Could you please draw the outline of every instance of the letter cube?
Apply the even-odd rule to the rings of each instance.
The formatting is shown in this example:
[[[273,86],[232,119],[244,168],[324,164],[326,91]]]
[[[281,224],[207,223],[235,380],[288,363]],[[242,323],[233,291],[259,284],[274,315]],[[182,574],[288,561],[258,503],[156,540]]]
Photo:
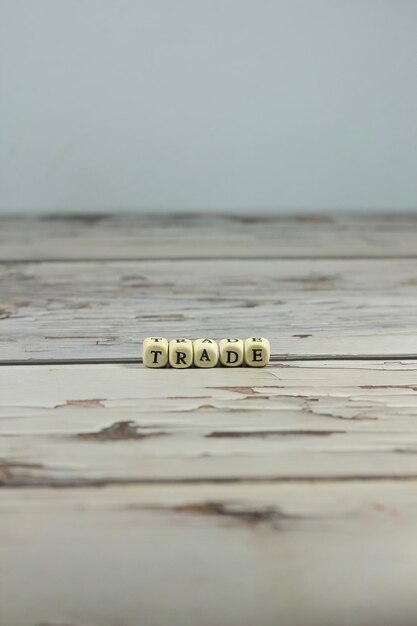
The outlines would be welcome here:
[[[194,366],[202,368],[211,368],[216,366],[218,362],[219,358],[219,348],[217,342],[211,339],[205,338],[201,338],[203,339],[198,339],[193,342],[194,352]]]
[[[252,337],[245,340],[245,361],[248,366],[255,367],[263,367],[267,365],[269,361],[270,355],[270,344],[267,338],[256,338]]]
[[[242,365],[244,358],[244,344],[243,340],[236,338],[225,338],[220,340],[220,361],[223,366],[230,367],[237,367]]]
[[[169,342],[169,362],[172,367],[181,369],[188,368],[193,364],[193,342],[188,339],[174,339]]]
[[[160,368],[165,367],[168,363],[168,342],[166,338],[160,337],[149,337],[144,339],[143,344],[143,362],[146,367],[153,368]]]

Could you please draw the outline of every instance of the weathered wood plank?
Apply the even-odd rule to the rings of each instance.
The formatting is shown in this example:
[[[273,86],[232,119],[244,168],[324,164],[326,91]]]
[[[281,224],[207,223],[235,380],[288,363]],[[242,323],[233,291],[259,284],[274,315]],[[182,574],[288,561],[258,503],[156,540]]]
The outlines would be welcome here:
[[[271,338],[273,356],[370,356],[417,355],[416,311],[417,307],[417,260],[238,260],[186,261],[157,261],[0,264],[0,360],[87,358],[107,359],[139,357],[142,338],[156,333],[170,337],[227,336],[248,336],[254,333]]]
[[[141,365],[1,366],[0,376],[0,623],[9,626],[70,625],[177,626],[277,626],[346,626],[354,621],[364,626],[410,625],[416,615],[417,429],[417,360],[282,362],[261,370],[145,370]],[[137,358],[140,340],[148,334],[220,336],[259,333],[271,337],[274,357],[417,356],[415,325],[417,273],[417,216],[312,217],[74,216],[1,220],[0,264],[0,360]],[[23,260],[61,259],[66,262],[27,263]]]
[[[413,623],[417,610],[415,587],[417,555],[417,492],[414,483],[355,483],[346,484],[238,485],[139,486],[61,490],[0,490],[0,623],[10,626],[70,625],[131,626],[219,626],[277,626],[350,626],[354,622],[363,626],[408,626]]]
[[[178,215],[63,215],[30,217],[14,216],[2,216],[0,222],[0,260],[90,259],[201,258],[329,257],[386,256],[417,256],[417,216],[413,214],[394,214],[388,215],[267,215],[263,216],[182,214]]]
[[[0,385],[0,473],[2,484],[7,486],[105,484],[141,481],[189,482],[206,480],[225,481],[351,480],[357,478],[417,478],[417,363],[352,362],[335,364],[330,369],[326,363],[278,365],[259,370],[216,369],[207,371],[149,370],[135,365],[23,366],[3,367]]]

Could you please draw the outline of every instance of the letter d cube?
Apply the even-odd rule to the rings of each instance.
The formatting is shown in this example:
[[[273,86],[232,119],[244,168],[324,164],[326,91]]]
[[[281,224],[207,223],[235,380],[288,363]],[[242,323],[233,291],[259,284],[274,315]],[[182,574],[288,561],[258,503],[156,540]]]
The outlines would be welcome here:
[[[242,339],[236,338],[225,338],[220,340],[220,361],[223,366],[230,367],[238,367],[242,365],[244,358],[244,343]]]

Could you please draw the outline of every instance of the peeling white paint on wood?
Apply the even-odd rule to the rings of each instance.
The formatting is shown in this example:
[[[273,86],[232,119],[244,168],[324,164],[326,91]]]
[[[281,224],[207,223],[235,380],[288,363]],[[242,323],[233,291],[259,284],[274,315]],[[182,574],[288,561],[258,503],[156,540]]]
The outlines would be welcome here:
[[[88,365],[33,367],[15,366],[2,367],[0,423],[0,457],[3,461],[4,484],[73,484],[103,482],[226,480],[281,480],[311,478],[398,477],[417,477],[417,362],[407,362],[403,370],[398,363],[351,361],[346,368],[344,362],[335,362],[332,368],[320,363],[279,364],[262,369],[213,369],[203,373],[199,370],[150,370],[138,365]]]
[[[363,626],[410,626],[417,612],[415,588],[417,553],[417,357],[417,333],[417,217],[405,216],[270,217],[104,216],[1,218],[0,240],[0,336],[0,486],[0,625],[14,626],[277,626],[350,626],[352,620]],[[156,332],[168,336],[248,336],[255,332],[271,339],[273,357],[302,359],[277,362],[263,369],[149,370],[138,364],[81,364],[87,359],[137,358],[142,338]],[[3,365],[19,359],[52,361],[52,365]],[[311,357],[349,357],[344,360],[304,361]],[[78,365],[58,365],[58,359],[77,359]]]
[[[158,261],[16,264],[0,264],[0,360],[115,358],[139,358],[143,338],[156,333],[169,338],[210,336],[217,340],[228,336],[248,337],[255,333],[271,340],[272,357],[295,356],[388,356],[417,355],[416,311],[417,307],[417,260],[340,260],[194,261],[191,267],[188,261]]]
[[[234,485],[135,486],[55,490],[0,490],[0,518],[1,556],[0,619],[7,626],[34,626],[40,624],[160,626],[266,625],[312,626],[327,625],[350,626],[353,622],[366,626],[411,625],[417,610],[415,583],[417,556],[417,500],[415,484],[404,482],[365,483],[358,482],[346,484]]]

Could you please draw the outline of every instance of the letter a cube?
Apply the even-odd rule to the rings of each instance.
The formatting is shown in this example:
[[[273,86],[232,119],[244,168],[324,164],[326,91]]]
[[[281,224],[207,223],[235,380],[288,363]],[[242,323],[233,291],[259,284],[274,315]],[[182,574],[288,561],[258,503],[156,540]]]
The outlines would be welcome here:
[[[194,366],[201,368],[211,368],[216,366],[218,362],[219,358],[219,348],[217,342],[211,339],[205,338],[201,338],[203,339],[198,339],[193,342],[194,346]]]

